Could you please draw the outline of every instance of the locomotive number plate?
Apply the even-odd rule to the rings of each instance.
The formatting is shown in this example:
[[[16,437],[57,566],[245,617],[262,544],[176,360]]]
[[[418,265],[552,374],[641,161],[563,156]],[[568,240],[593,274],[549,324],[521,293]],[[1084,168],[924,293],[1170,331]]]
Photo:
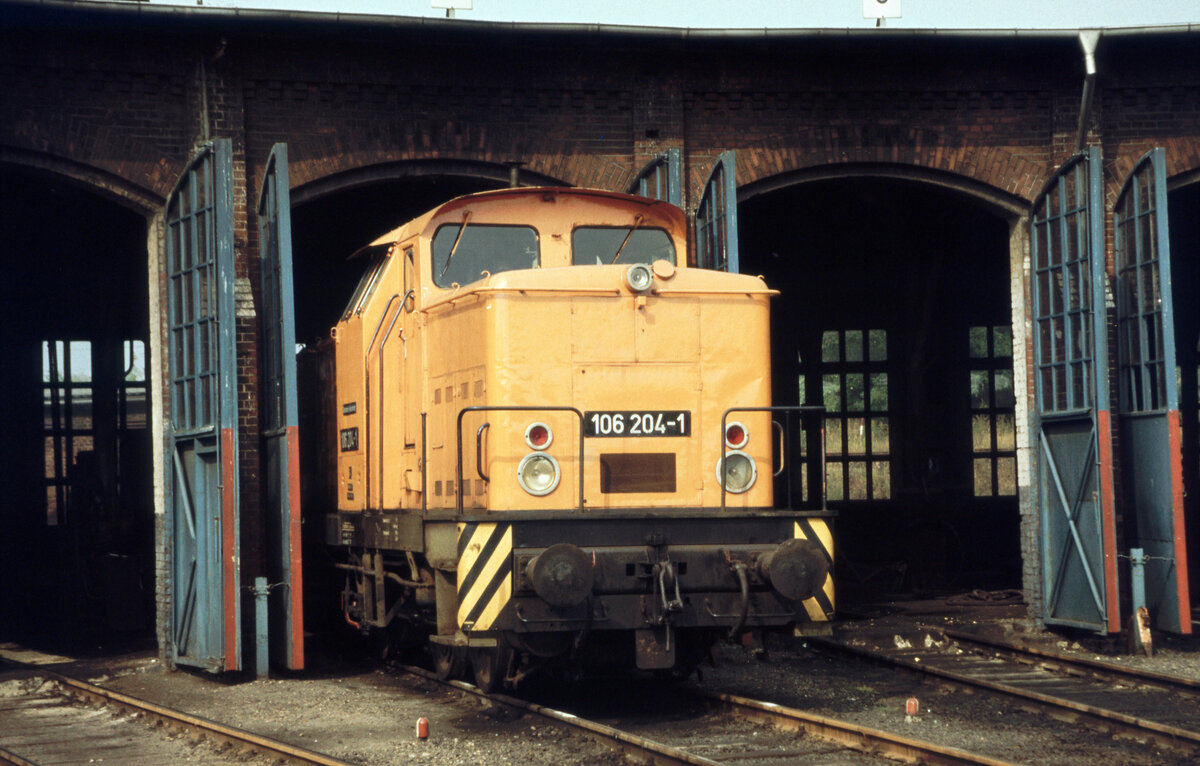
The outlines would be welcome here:
[[[594,411],[584,413],[584,437],[669,437],[690,436],[691,411]]]

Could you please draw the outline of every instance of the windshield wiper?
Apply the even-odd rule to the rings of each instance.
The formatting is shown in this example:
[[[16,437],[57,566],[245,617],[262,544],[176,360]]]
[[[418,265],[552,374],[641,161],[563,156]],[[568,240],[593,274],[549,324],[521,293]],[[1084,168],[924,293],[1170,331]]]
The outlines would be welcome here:
[[[444,276],[457,249],[471,217],[471,211],[469,210],[464,212],[462,224],[457,234],[451,249],[447,256],[446,262],[438,276],[439,281]]]
[[[618,260],[624,249],[630,240],[634,232],[640,225],[644,219],[642,215],[636,215],[632,226],[629,230],[610,263],[611,264],[615,264]]]

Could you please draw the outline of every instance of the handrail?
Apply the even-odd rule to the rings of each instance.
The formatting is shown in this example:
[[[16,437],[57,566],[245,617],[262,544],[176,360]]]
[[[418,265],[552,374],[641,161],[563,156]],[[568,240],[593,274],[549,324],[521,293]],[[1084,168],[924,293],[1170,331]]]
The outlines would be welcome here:
[[[724,467],[725,451],[725,437],[729,415],[735,412],[779,412],[787,414],[789,422],[792,414],[799,414],[802,424],[806,415],[817,415],[823,418],[827,408],[819,405],[793,405],[789,406],[741,407],[729,407],[722,416],[719,445],[720,443],[721,466]],[[825,450],[825,434],[823,424],[820,430],[819,448],[820,482],[820,508],[825,509],[825,482],[824,477],[826,457]],[[725,512],[727,507],[726,502],[727,490],[723,476],[719,476],[719,483],[721,487],[721,511]],[[787,497],[790,506],[793,495],[791,473],[787,477]],[[779,472],[774,473],[773,477],[778,476],[786,465],[786,455],[785,455]],[[772,425],[783,429],[776,420],[772,417]],[[808,479],[811,486],[812,477]]]
[[[427,412],[421,411],[421,456],[419,465],[421,472],[421,483],[422,513],[426,513],[428,509],[427,476]]]
[[[490,427],[490,423],[486,422],[481,425],[477,431],[476,440],[476,447],[477,451],[476,458],[476,463],[477,473],[482,480],[490,483],[490,478],[484,473],[482,463],[482,440],[483,432]]]
[[[782,474],[786,466],[786,462],[784,453],[785,449],[785,441],[786,437],[784,427],[777,421],[772,418],[772,425],[778,434],[779,454],[779,467],[773,471],[773,478]]]
[[[524,412],[534,411],[547,412],[572,412],[577,416],[579,441],[578,460],[578,510],[581,514],[584,510],[584,451],[583,414],[578,408],[567,406],[515,406],[482,405],[463,408],[458,414],[456,429],[457,454],[456,475],[457,514],[462,515],[464,510],[463,487],[463,450],[462,425],[465,415],[470,412],[487,412],[491,411]]]
[[[753,289],[718,289],[692,288],[682,289],[671,288],[667,289],[651,289],[651,294],[656,296],[665,295],[703,296],[708,295],[717,296],[734,295],[757,296],[755,295],[777,296],[782,293],[778,290],[769,288]]]
[[[466,291],[455,291],[434,299],[424,305],[424,311],[430,311],[446,306],[450,306],[459,301],[475,298],[486,295],[505,294],[546,293],[561,295],[595,295],[600,296],[621,295],[622,291],[618,288],[542,286],[532,287],[472,287],[468,284]]]
[[[371,413],[373,409],[371,405],[370,364],[371,351],[384,321],[387,317],[393,302],[400,297],[399,293],[394,293],[389,299],[375,329],[370,342],[364,351],[364,363],[363,367],[365,375],[364,385],[367,411],[364,421],[364,448],[368,467],[369,462],[371,439]],[[372,478],[368,470],[366,478],[366,488],[365,507],[366,511],[371,511],[371,496]],[[382,431],[382,412],[380,412],[380,427]],[[381,482],[380,487],[381,498],[383,491],[383,486]]]
[[[369,360],[371,352],[380,329],[390,310],[393,301],[400,297],[400,293],[394,293],[389,299],[375,329],[371,339],[364,353],[364,360]]]
[[[511,286],[477,287],[470,288],[469,284],[467,290],[447,295],[427,304],[425,308],[433,308],[443,304],[480,295],[542,293],[582,295],[621,295],[623,291],[618,288],[555,286]],[[698,288],[654,288],[649,293],[653,295],[717,295],[760,295],[775,296],[781,294],[779,290],[768,288],[721,289],[697,287]]]
[[[411,288],[404,295],[401,299],[400,309],[396,311],[383,336],[379,349],[379,419],[379,469],[378,473],[380,488],[380,510],[383,511],[384,481],[384,425],[386,421],[383,410],[383,400],[386,389],[384,377],[385,378],[384,352],[387,343],[390,339],[392,330],[396,322],[404,312],[404,308],[410,296],[416,294]],[[370,481],[368,481],[368,501],[370,497]],[[385,316],[380,318],[380,326],[386,316],[386,309]]]

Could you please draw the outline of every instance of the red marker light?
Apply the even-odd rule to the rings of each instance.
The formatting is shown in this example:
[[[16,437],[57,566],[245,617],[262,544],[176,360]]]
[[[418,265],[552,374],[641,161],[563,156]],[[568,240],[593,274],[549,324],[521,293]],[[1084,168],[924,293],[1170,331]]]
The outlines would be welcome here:
[[[726,444],[731,448],[738,449],[744,446],[748,440],[748,435],[745,428],[742,424],[734,422],[727,425],[726,432]]]
[[[537,450],[543,450],[550,446],[553,440],[553,435],[551,429],[545,424],[540,422],[536,422],[529,425],[525,430],[524,437],[527,444],[530,448]]]
[[[530,431],[530,442],[536,447],[543,447],[548,441],[549,435],[547,429],[543,426],[538,425],[533,427]]]

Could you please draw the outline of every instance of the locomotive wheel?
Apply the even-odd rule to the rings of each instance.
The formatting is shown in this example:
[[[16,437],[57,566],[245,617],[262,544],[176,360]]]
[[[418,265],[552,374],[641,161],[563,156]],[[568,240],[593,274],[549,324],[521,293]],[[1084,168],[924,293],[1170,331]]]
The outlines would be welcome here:
[[[442,680],[461,678],[465,673],[467,662],[467,652],[465,647],[458,647],[439,644],[432,644],[435,675]]]
[[[502,687],[504,683],[510,661],[512,657],[512,650],[503,639],[499,639],[497,647],[484,647],[471,649],[469,653],[475,684],[482,692],[489,693]]]

